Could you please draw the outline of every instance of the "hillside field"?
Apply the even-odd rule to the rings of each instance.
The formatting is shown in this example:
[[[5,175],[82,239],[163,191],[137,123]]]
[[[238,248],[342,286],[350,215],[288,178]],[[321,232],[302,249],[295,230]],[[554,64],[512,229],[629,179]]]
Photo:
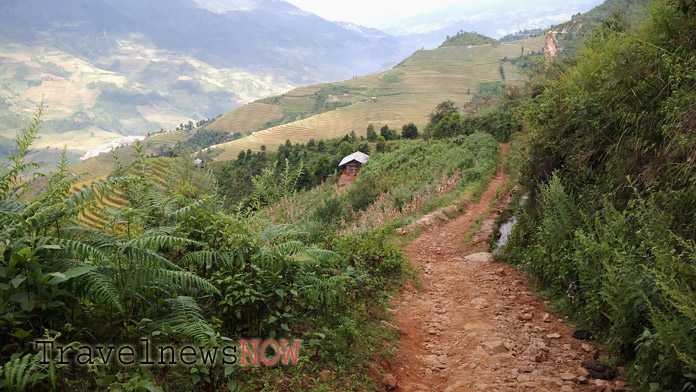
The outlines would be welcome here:
[[[363,135],[368,124],[373,123],[377,129],[384,125],[396,128],[413,121],[420,129],[427,123],[428,115],[439,102],[449,99],[461,106],[469,102],[475,93],[478,82],[502,81],[500,70],[501,62],[504,57],[511,59],[533,51],[537,52],[543,49],[544,37],[534,37],[519,41],[471,46],[445,46],[432,50],[420,50],[389,71],[356,78],[333,84],[302,87],[283,95],[258,101],[230,112],[211,124],[210,128],[242,133],[255,132],[248,136],[216,147],[224,150],[215,159],[220,160],[235,159],[240,150],[259,150],[262,145],[272,149],[288,140],[294,143],[302,143],[312,139],[333,138],[354,131],[359,135]],[[510,85],[520,84],[526,77],[506,63],[504,68],[505,80]],[[338,108],[318,114],[305,114],[318,106],[321,100],[326,101],[321,110],[336,103]],[[257,132],[259,125],[274,121],[278,124]],[[257,116],[250,119],[251,112]]]
[[[262,145],[272,150],[289,140],[293,143],[303,143],[313,139],[328,139],[342,136],[353,131],[358,135],[364,135],[368,124],[372,123],[378,129],[384,125],[398,128],[411,121],[421,129],[427,124],[429,114],[440,102],[449,99],[461,107],[469,103],[476,92],[479,82],[502,81],[501,64],[507,85],[521,85],[527,78],[521,71],[503,59],[512,59],[531,52],[540,52],[545,42],[543,36],[516,41],[470,46],[442,46],[433,50],[420,50],[390,70],[334,83],[303,86],[283,94],[262,99],[230,111],[205,128],[248,134],[242,138],[214,146],[217,161],[236,159],[239,151],[259,151]],[[83,175],[89,173],[87,180],[102,176],[113,170],[113,157],[109,154],[102,154],[74,166],[73,172]],[[147,137],[145,142],[147,154],[161,144],[171,146],[191,135],[183,131],[173,131]],[[124,165],[132,163],[132,147],[125,147],[115,151]]]

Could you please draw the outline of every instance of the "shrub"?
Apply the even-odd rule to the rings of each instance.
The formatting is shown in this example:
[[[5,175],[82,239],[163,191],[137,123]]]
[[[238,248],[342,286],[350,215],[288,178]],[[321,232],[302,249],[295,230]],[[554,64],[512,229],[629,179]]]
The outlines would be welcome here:
[[[417,139],[419,135],[418,129],[414,123],[410,123],[405,125],[402,127],[402,137],[406,139]]]
[[[345,212],[341,199],[337,197],[326,199],[317,207],[315,213],[315,217],[317,221],[328,224],[333,223],[341,219]]]
[[[335,251],[345,257],[346,261],[357,269],[368,273],[376,277],[384,287],[393,285],[389,278],[399,278],[404,271],[405,265],[405,261],[399,249],[392,245],[388,242],[384,231],[379,230],[350,235],[342,238],[334,248]]]

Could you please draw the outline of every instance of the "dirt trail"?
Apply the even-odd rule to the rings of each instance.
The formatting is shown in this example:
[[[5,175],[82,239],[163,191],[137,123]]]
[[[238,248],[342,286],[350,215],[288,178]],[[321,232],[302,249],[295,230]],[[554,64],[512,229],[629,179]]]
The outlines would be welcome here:
[[[556,48],[554,40],[555,38],[555,34],[558,33],[554,30],[551,30],[547,32],[546,41],[545,45],[543,49],[545,55],[548,59],[552,59],[555,57],[557,49]]]
[[[484,216],[498,189],[507,183],[509,177],[500,169],[478,203],[470,205],[465,213],[457,218],[423,233],[406,246],[405,253],[419,273],[423,285],[422,292],[410,286],[405,290],[403,299],[394,301],[395,323],[401,333],[401,341],[396,361],[390,365],[389,375],[385,376],[385,385],[397,383],[395,391],[520,391],[581,391],[602,390],[580,367],[581,361],[592,359],[596,347],[572,338],[573,328],[560,322],[559,318],[546,313],[544,303],[532,294],[530,284],[514,267],[493,262],[490,253],[474,253],[485,249],[497,211],[493,212],[474,237],[473,245],[463,243],[478,217]]]

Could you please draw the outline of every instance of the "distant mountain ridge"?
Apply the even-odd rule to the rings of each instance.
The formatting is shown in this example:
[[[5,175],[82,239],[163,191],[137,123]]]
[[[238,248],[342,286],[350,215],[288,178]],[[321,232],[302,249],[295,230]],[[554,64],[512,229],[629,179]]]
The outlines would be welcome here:
[[[128,38],[163,49],[184,53],[217,67],[233,67],[267,69],[282,67],[289,71],[288,80],[293,83],[314,82],[344,78],[359,74],[379,71],[385,62],[395,64],[411,53],[411,49],[403,46],[394,38],[377,30],[348,28],[338,23],[330,22],[283,1],[267,0],[229,2],[212,0],[98,0],[94,1],[68,0],[57,2],[50,0],[34,0],[26,1],[10,0],[0,10],[0,40],[9,43],[24,43],[46,40],[86,59],[94,59],[108,54],[115,49],[117,38]]]
[[[561,2],[554,0],[538,0],[532,5],[528,2],[511,2],[503,0],[492,0],[485,2],[468,2],[456,3],[440,9],[398,21],[384,31],[400,38],[405,43],[416,47],[434,48],[441,44],[445,37],[455,35],[459,31],[473,31],[490,37],[497,38],[523,30],[538,28],[545,28],[569,20],[571,16],[579,12],[583,13],[602,3],[602,0],[573,0]]]
[[[164,128],[169,129],[187,121],[213,117],[250,101],[281,93],[299,85],[346,79],[387,69],[410,55],[414,50],[381,31],[354,25],[331,22],[278,0],[28,0],[6,0],[0,8],[0,136],[13,137],[15,129],[22,126],[44,96],[47,107],[38,147],[61,147],[66,143],[73,149],[83,152],[123,135],[141,135]]]

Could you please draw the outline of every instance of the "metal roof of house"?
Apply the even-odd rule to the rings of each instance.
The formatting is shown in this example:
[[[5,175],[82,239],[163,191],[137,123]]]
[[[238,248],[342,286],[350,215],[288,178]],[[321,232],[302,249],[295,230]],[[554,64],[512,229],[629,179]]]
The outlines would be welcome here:
[[[369,155],[363,153],[359,151],[357,151],[343,158],[338,166],[342,166],[347,163],[354,160],[359,162],[362,164],[366,163],[369,159]]]
[[[198,165],[204,162],[202,161],[204,160],[199,159],[195,159],[194,162],[194,164]]]

